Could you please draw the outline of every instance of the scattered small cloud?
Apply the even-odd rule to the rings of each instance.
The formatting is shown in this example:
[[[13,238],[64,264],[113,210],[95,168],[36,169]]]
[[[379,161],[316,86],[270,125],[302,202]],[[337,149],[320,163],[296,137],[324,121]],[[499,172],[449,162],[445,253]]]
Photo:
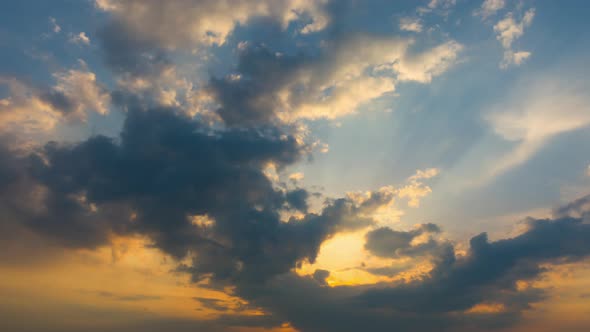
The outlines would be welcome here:
[[[450,12],[451,8],[453,8],[456,4],[456,0],[431,0],[426,6],[418,7],[416,11],[420,14],[425,14],[433,12],[438,12],[444,16],[447,16]]]
[[[535,14],[535,9],[533,8],[527,10],[520,20],[516,19],[514,13],[510,12],[504,18],[494,25],[494,30],[497,34],[497,38],[504,49],[504,56],[503,60],[500,64],[500,68],[505,69],[513,65],[517,66],[523,63],[528,58],[531,56],[531,52],[525,51],[513,51],[513,43],[523,35],[525,29],[531,25]]]
[[[85,32],[81,32],[77,34],[70,34],[70,36],[69,41],[74,44],[83,45],[90,45],[90,39],[86,34]]]
[[[288,179],[294,183],[297,183],[303,180],[304,178],[304,173],[300,172],[296,172],[289,175]]]
[[[57,20],[53,17],[49,17],[49,22],[51,27],[51,31],[56,34],[61,32],[61,27],[57,24]]]
[[[407,17],[403,17],[402,19],[401,17],[399,24],[399,28],[404,31],[419,32],[421,32],[423,29],[422,21],[418,18]]]
[[[489,17],[494,15],[499,11],[504,8],[506,4],[504,0],[485,0],[482,4],[480,8],[474,12],[475,15],[480,16],[485,20]]]

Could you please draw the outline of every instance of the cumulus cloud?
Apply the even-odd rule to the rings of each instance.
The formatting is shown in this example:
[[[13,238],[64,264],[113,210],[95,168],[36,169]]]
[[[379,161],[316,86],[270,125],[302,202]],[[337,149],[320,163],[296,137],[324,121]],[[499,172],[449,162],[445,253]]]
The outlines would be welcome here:
[[[12,78],[1,81],[11,87],[10,96],[0,100],[0,128],[3,134],[20,131],[34,133],[53,129],[61,121],[84,121],[89,111],[106,115],[112,102],[126,110],[123,128],[118,137],[95,136],[72,143],[51,142],[18,152],[2,134],[0,144],[0,228],[10,230],[14,224],[59,247],[92,250],[110,244],[115,237],[143,237],[175,263],[174,273],[188,274],[192,283],[229,293],[231,301],[199,296],[191,300],[223,315],[205,322],[153,321],[146,330],[203,330],[226,331],[236,327],[273,328],[286,322],[301,332],[385,330],[408,331],[470,331],[506,327],[518,321],[525,310],[545,296],[545,290],[531,286],[549,263],[582,261],[590,254],[587,196],[555,210],[552,219],[527,219],[527,229],[513,238],[490,241],[485,233],[472,237],[465,254],[459,254],[455,244],[442,238],[440,226],[428,222],[406,230],[380,226],[380,214],[400,198],[415,208],[432,189],[425,183],[439,174],[437,167],[416,171],[401,188],[388,186],[375,190],[348,194],[343,197],[325,197],[313,207],[310,200],[319,196],[299,186],[304,174],[292,173],[288,186],[278,181],[293,165],[310,157],[312,143],[306,140],[298,120],[332,119],[356,112],[364,104],[392,92],[405,81],[428,83],[455,64],[463,47],[451,39],[435,45],[418,45],[414,39],[365,34],[330,34],[315,52],[278,52],[268,45],[238,44],[236,68],[230,74],[211,78],[202,89],[196,89],[173,61],[172,50],[192,50],[227,43],[235,28],[261,16],[276,21],[284,30],[293,23],[301,35],[326,29],[334,18],[327,14],[328,5],[321,1],[136,1],[96,0],[96,7],[111,14],[110,21],[95,35],[106,64],[115,75],[111,94],[86,67],[54,73],[55,85],[44,89],[34,88]],[[550,97],[527,98],[528,103],[495,110],[486,118],[495,134],[517,146],[491,173],[496,174],[525,161],[549,138],[590,124],[586,101],[577,93],[553,91]],[[384,278],[374,284],[332,286],[333,272],[323,268],[301,276],[302,263],[315,263],[323,244],[342,233],[366,233],[364,246],[369,259],[404,260],[410,265],[427,259],[433,268],[406,280],[391,280],[395,270],[364,266],[363,271]],[[504,47],[510,49],[533,19],[534,11],[522,18],[499,22],[496,31]],[[140,294],[123,295],[105,292],[100,296],[124,302],[160,299]],[[423,12],[449,12],[455,0],[431,0]],[[210,114],[219,118],[213,124],[203,117],[201,107],[211,107]],[[522,52],[512,52],[512,63],[521,62],[528,56]],[[413,23],[403,27],[399,28],[418,32],[422,27]],[[477,309],[486,305],[494,309],[484,315]],[[245,310],[256,309],[259,315],[244,315]],[[558,117],[555,109],[572,109]],[[145,329],[142,323],[130,329]]]
[[[167,109],[130,110],[119,143],[110,138],[97,136],[75,145],[49,144],[32,155],[12,159],[21,166],[6,168],[15,174],[5,176],[10,185],[2,186],[3,190],[31,195],[39,189],[41,194],[34,207],[27,208],[28,200],[19,195],[8,196],[2,207],[3,212],[14,216],[21,224],[63,246],[75,248],[94,248],[108,243],[111,235],[141,234],[149,237],[157,248],[175,258],[190,258],[193,263],[179,267],[179,271],[190,272],[195,280],[208,279],[216,283],[256,282],[289,271],[302,261],[314,261],[322,242],[337,233],[357,230],[373,224],[372,212],[391,201],[394,197],[388,192],[375,192],[361,199],[343,198],[327,200],[320,213],[307,213],[307,193],[304,189],[284,190],[276,189],[264,173],[265,166],[272,163],[279,168],[296,162],[307,152],[293,137],[284,135],[275,128],[241,129],[214,132],[182,115]],[[280,211],[299,210],[303,217],[292,218],[286,222],[281,220]],[[211,222],[194,222],[200,215]]]
[[[531,25],[535,14],[535,9],[531,8],[525,12],[520,21],[514,18],[514,14],[511,12],[507,14],[504,18],[494,25],[494,30],[497,34],[497,38],[501,43],[504,49],[504,58],[500,65],[501,68],[506,68],[512,65],[521,65],[532,53],[525,51],[514,51],[512,47],[514,41],[520,38],[524,34],[524,30]]]
[[[73,69],[63,72],[54,73],[56,84],[46,97],[56,106],[60,105],[59,100],[69,100],[69,107],[65,107],[67,103],[63,103],[62,108],[72,115],[84,120],[87,111],[92,111],[103,115],[108,113],[111,99],[109,91],[97,81],[96,74],[86,69],[83,62],[83,68],[79,69]]]
[[[87,69],[83,63],[82,68],[53,73],[55,83],[52,87],[40,89],[26,84],[14,78],[0,78],[0,84],[8,85],[10,93],[8,97],[0,100],[0,132],[5,135],[9,135],[14,137],[29,138],[37,137],[50,132],[61,122],[68,122],[85,121],[88,112],[96,112],[100,114],[107,114],[110,103],[110,94],[102,85],[97,82],[95,74]]]
[[[408,205],[412,207],[418,207],[420,204],[420,200],[425,197],[432,192],[432,189],[427,185],[423,183],[423,181],[434,177],[439,174],[439,169],[435,168],[431,168],[423,170],[417,170],[415,174],[408,178],[407,184],[401,187],[396,190],[397,194],[400,198],[404,198],[408,199]]]
[[[412,50],[415,40],[364,34],[338,34],[323,41],[319,52],[300,52],[296,55],[274,51],[267,45],[242,42],[237,45],[238,61],[236,70],[223,77],[212,77],[204,89],[182,74],[180,69],[172,62],[170,52],[175,50],[224,44],[236,25],[246,24],[253,17],[269,17],[281,23],[285,27],[295,21],[303,33],[323,29],[331,20],[325,12],[327,4],[323,2],[307,1],[254,2],[243,0],[230,3],[216,1],[171,3],[97,0],[98,7],[113,14],[113,20],[97,33],[107,65],[117,74],[119,89],[114,94],[120,103],[139,102],[144,107],[158,106],[177,107],[189,112],[229,126],[251,126],[263,123],[275,123],[291,124],[302,119],[333,119],[353,113],[371,101],[395,92],[397,81],[412,81],[428,83],[455,63],[462,46],[451,40],[429,49]],[[155,24],[144,25],[147,20]],[[207,13],[207,17],[201,18],[202,13]]]
[[[450,41],[418,53],[408,51],[413,41],[408,39],[378,37],[367,35],[357,35],[335,40],[324,47],[324,52],[318,56],[308,56],[302,55],[292,56],[274,52],[263,46],[245,45],[240,54],[240,61],[237,68],[237,73],[224,78],[213,78],[208,89],[218,104],[218,113],[227,124],[266,122],[270,121],[291,122],[297,119],[314,119],[323,118],[332,119],[353,113],[362,105],[395,90],[396,80],[428,83],[434,77],[443,73],[454,63],[461,48],[458,43]],[[367,75],[367,71],[374,71],[373,75]]]
[[[561,259],[572,261],[582,260],[590,254],[590,249],[585,240],[590,231],[589,225],[581,220],[569,217],[540,220],[532,219],[528,220],[529,229],[517,237],[490,242],[484,233],[472,238],[467,256],[456,256],[452,246],[448,244],[437,253],[433,269],[422,278],[405,283],[380,284],[376,285],[324,287],[320,278],[288,274],[277,277],[263,286],[240,287],[238,293],[281,318],[288,320],[294,327],[302,331],[357,331],[367,326],[379,330],[393,327],[399,331],[431,331],[435,329],[443,331],[484,331],[511,326],[520,320],[524,311],[530,308],[531,304],[541,301],[545,295],[544,290],[530,285],[530,281],[538,279],[544,271],[543,265]],[[486,305],[496,309],[483,312],[476,309]],[[407,242],[404,236],[409,234],[402,232],[402,248]]]
[[[1,78],[0,83],[8,85],[10,92],[10,96],[0,100],[0,130],[5,134],[17,134],[28,135],[36,133],[48,131],[55,127],[61,115],[59,111],[54,108],[52,104],[37,94],[29,87],[13,78]]]
[[[0,209],[5,218],[1,223],[15,222],[43,237],[69,248],[94,248],[108,243],[113,235],[143,235],[150,239],[152,245],[180,262],[176,272],[188,273],[194,281],[219,289],[232,289],[231,294],[268,313],[254,318],[233,313],[221,316],[212,326],[253,326],[266,327],[279,326],[286,321],[300,331],[357,331],[367,326],[377,329],[394,327],[400,331],[430,331],[435,327],[443,331],[469,331],[513,324],[531,304],[540,301],[544,295],[543,289],[520,285],[537,279],[544,271],[543,266],[561,259],[580,261],[590,254],[587,197],[556,210],[553,219],[528,219],[528,229],[514,238],[490,241],[484,233],[473,237],[466,255],[457,255],[452,244],[437,237],[441,229],[435,224],[423,224],[407,231],[378,227],[367,234],[366,249],[384,259],[429,257],[433,269],[413,280],[353,286],[329,286],[330,270],[318,270],[311,276],[298,275],[295,268],[304,261],[314,262],[323,243],[337,234],[361,230],[376,224],[375,213],[392,202],[399,193],[388,187],[361,195],[350,195],[343,198],[328,198],[318,212],[307,212],[307,193],[305,189],[282,190],[275,187],[263,171],[271,162],[279,170],[305,157],[307,149],[297,140],[276,126],[215,129],[171,109],[130,109],[119,140],[99,136],[74,144],[51,143],[29,155],[18,155],[7,149],[0,150]],[[438,174],[438,169],[425,169],[410,177],[410,183],[430,178]],[[302,215],[285,221],[280,218],[281,211],[296,209]],[[492,303],[498,309],[483,316],[474,308]],[[200,304],[219,309],[220,302],[199,298]]]
[[[260,1],[244,0],[222,1],[179,1],[165,2],[154,0],[144,1],[96,0],[96,6],[102,10],[111,13],[129,30],[131,35],[136,36],[143,40],[149,40],[168,49],[176,49],[180,48],[192,50],[203,46],[222,45],[237,25],[246,24],[250,19],[258,17],[269,17],[274,19],[285,29],[292,22],[307,18],[306,23],[300,29],[301,33],[311,33],[324,29],[329,22],[329,18],[324,9],[324,1],[291,1],[287,0],[275,1]]]

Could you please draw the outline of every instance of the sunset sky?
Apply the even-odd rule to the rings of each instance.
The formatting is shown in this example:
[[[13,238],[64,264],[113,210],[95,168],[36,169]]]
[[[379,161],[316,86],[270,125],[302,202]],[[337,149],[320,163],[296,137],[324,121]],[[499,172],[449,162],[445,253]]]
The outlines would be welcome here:
[[[346,332],[369,331],[428,332],[590,332],[590,2],[582,0],[168,0],[18,0],[0,2],[0,330],[8,332],[191,332]]]

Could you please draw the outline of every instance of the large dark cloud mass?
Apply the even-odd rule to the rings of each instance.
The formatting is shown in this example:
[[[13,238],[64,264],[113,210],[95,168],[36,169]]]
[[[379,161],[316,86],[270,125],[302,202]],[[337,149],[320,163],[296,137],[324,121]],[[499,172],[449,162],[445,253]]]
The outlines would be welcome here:
[[[192,275],[195,282],[206,281],[212,286],[234,286],[234,294],[267,311],[273,318],[263,323],[288,321],[301,331],[357,331],[368,327],[372,330],[391,328],[402,331],[463,330],[492,328],[512,323],[533,303],[543,298],[543,290],[532,287],[518,288],[517,282],[534,280],[544,271],[542,264],[563,261],[577,261],[590,254],[590,226],[587,222],[588,196],[555,211],[555,219],[529,220],[527,231],[513,238],[490,242],[485,233],[471,238],[468,255],[456,257],[452,244],[431,238],[417,245],[411,244],[415,237],[440,233],[439,226],[427,223],[405,233],[382,227],[367,233],[366,250],[380,257],[428,256],[435,266],[426,276],[408,283],[328,287],[325,280],[330,271],[318,270],[311,278],[298,275],[291,271],[301,260],[314,261],[322,242],[339,232],[354,230],[374,224],[370,214],[377,208],[391,201],[392,193],[376,191],[364,200],[346,198],[327,200],[321,213],[307,213],[307,190],[276,187],[262,171],[270,162],[280,168],[297,161],[307,153],[305,147],[275,127],[213,130],[170,109],[130,110],[119,140],[98,136],[76,144],[49,143],[33,154],[19,155],[3,147],[0,168],[0,192],[3,223],[16,222],[41,235],[67,247],[95,248],[108,242],[112,234],[142,234],[151,239],[155,247],[176,258],[192,257],[192,263],[179,266],[178,270]],[[503,310],[482,315],[468,310],[479,304],[500,304]],[[304,214],[300,219],[281,220],[281,212],[295,209]],[[211,223],[194,222],[197,216],[210,219]],[[225,321],[243,324],[242,320],[225,317]]]
[[[303,331],[337,331],[380,330],[391,329],[401,331],[480,331],[508,326],[518,321],[523,311],[544,298],[544,290],[535,287],[519,288],[518,281],[534,281],[544,270],[543,263],[574,262],[590,255],[590,225],[583,219],[563,216],[555,219],[529,220],[529,230],[513,238],[490,242],[484,232],[472,238],[467,256],[456,257],[452,245],[441,246],[434,260],[434,268],[421,279],[406,283],[383,284],[370,286],[354,286],[324,287],[321,280],[289,274],[277,278],[264,286],[241,289],[242,295],[284,318]],[[500,305],[502,309],[494,313],[481,313],[469,311],[479,304]],[[577,201],[576,208],[588,203],[590,197]],[[368,241],[374,241],[376,230],[368,237]],[[396,234],[395,231],[388,231],[387,235]],[[390,236],[396,242],[400,241],[394,236]],[[370,249],[377,244],[368,244]],[[384,239],[378,240],[382,246]]]
[[[38,189],[40,197],[36,209],[8,204],[6,208],[20,215],[24,224],[66,246],[93,248],[108,242],[110,234],[143,234],[149,236],[157,247],[176,258],[182,258],[192,252],[196,254],[193,265],[181,268],[191,272],[195,278],[210,277],[218,281],[249,279],[258,280],[289,271],[301,259],[314,260],[321,243],[337,232],[356,229],[372,224],[372,219],[363,216],[379,204],[388,202],[392,197],[375,194],[374,199],[358,204],[349,199],[338,199],[328,202],[320,214],[307,213],[302,220],[280,221],[280,212],[290,210],[307,211],[307,192],[303,189],[290,190],[275,188],[262,170],[270,163],[280,168],[296,161],[306,153],[305,146],[298,144],[295,138],[270,127],[213,131],[169,109],[130,110],[119,141],[100,136],[72,145],[49,143],[36,154],[25,157],[4,158],[2,164],[3,194],[8,192],[13,184],[29,195]],[[211,219],[212,225],[199,224],[192,221],[198,216]],[[23,200],[13,196],[8,200]]]
[[[175,272],[188,273],[194,283],[230,292],[244,301],[244,308],[260,308],[267,314],[258,316],[241,315],[240,309],[225,313],[218,320],[196,325],[186,321],[164,322],[151,326],[147,330],[199,329],[216,330],[229,326],[274,327],[286,322],[302,332],[391,331],[481,331],[508,326],[519,320],[525,310],[545,296],[544,290],[523,283],[535,281],[543,274],[545,264],[580,261],[590,255],[590,195],[556,210],[552,219],[529,219],[527,231],[512,238],[490,241],[485,233],[472,237],[466,255],[459,255],[452,242],[441,239],[441,229],[431,222],[406,231],[384,227],[371,229],[366,235],[366,252],[382,259],[406,259],[429,260],[433,269],[411,280],[352,286],[329,286],[331,271],[318,269],[310,276],[299,275],[295,269],[304,262],[314,263],[324,242],[339,233],[363,230],[375,225],[374,212],[394,199],[394,191],[374,191],[363,197],[326,198],[314,211],[307,189],[274,181],[264,172],[270,165],[279,171],[310,157],[310,143],[298,136],[289,122],[278,119],[288,111],[295,113],[312,98],[319,104],[333,97],[332,107],[356,101],[337,97],[359,90],[376,97],[360,88],[368,82],[391,83],[377,76],[361,81],[361,72],[374,70],[381,65],[414,60],[405,53],[410,40],[374,38],[365,44],[364,39],[337,37],[343,40],[328,40],[320,54],[285,55],[263,45],[242,45],[234,74],[208,80],[204,90],[217,106],[218,123],[211,124],[178,107],[154,106],[158,98],[143,102],[149,92],[119,91],[110,93],[115,104],[125,111],[125,121],[119,137],[94,136],[75,143],[49,142],[25,151],[15,149],[8,137],[0,138],[0,222],[1,240],[19,227],[59,247],[93,249],[108,245],[115,236],[141,235],[178,264]],[[120,81],[136,79],[157,80],[160,74],[173,65],[167,52],[194,37],[189,35],[167,44],[136,33],[120,17],[111,19],[97,34],[105,64]],[[39,98],[67,114],[76,109],[76,101],[58,90],[50,90]],[[335,94],[335,81],[351,75],[340,70],[349,67],[355,75],[349,88]],[[218,312],[227,305],[218,299],[197,297],[193,300]],[[364,269],[379,276],[394,276],[396,269]],[[501,309],[483,314],[472,309],[479,305],[494,305]],[[167,33],[176,27],[157,11],[152,14],[164,21]],[[379,57],[381,46],[391,54],[386,58]],[[148,29],[163,39],[158,26]],[[393,90],[393,85],[386,85],[382,93]],[[330,24],[336,24],[337,17],[330,17]],[[308,113],[301,118],[317,118]],[[291,104],[292,110],[279,109]]]

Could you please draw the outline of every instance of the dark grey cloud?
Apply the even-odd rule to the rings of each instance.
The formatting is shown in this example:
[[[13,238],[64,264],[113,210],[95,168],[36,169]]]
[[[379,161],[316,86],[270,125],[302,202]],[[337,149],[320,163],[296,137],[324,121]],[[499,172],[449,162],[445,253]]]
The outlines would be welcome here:
[[[75,112],[77,108],[76,102],[72,100],[62,92],[58,91],[47,91],[41,94],[41,99],[47,102],[54,108],[61,111],[66,115]]]
[[[22,224],[64,246],[80,248],[94,248],[108,243],[111,234],[144,234],[153,240],[153,246],[176,258],[186,257],[190,253],[195,253],[193,264],[178,269],[192,273],[195,280],[209,278],[215,282],[254,282],[287,272],[302,260],[314,261],[321,243],[338,232],[358,229],[372,224],[374,220],[364,215],[393,198],[379,193],[365,202],[359,203],[347,198],[329,200],[321,213],[307,213],[307,193],[304,189],[284,190],[275,188],[262,170],[271,162],[279,168],[296,162],[306,154],[307,148],[275,127],[214,131],[170,109],[130,110],[119,140],[98,135],[78,144],[49,143],[32,155],[15,159],[13,167],[10,157],[4,160],[3,167],[6,181],[15,181],[12,172],[22,173],[22,188],[29,193],[38,188],[42,191],[36,212],[25,204],[17,210]],[[282,210],[299,210],[305,214],[302,220],[281,221],[280,214]],[[207,226],[192,222],[192,216],[208,216],[214,224]]]
[[[143,38],[139,35],[134,33],[124,24],[117,19],[114,18],[97,31],[97,35],[101,48],[102,55],[107,66],[116,73],[121,74],[129,74],[133,76],[155,76],[163,70],[172,65],[166,51],[153,41]]]
[[[318,269],[314,271],[313,277],[319,284],[324,285],[328,285],[327,283],[327,279],[330,275],[330,271],[321,269]]]
[[[129,109],[122,133],[118,138],[96,136],[75,144],[49,143],[31,154],[18,154],[0,143],[0,229],[12,233],[16,225],[60,246],[91,249],[108,244],[112,235],[142,234],[148,237],[154,247],[176,259],[190,258],[188,264],[178,266],[177,271],[190,274],[194,282],[221,289],[227,286],[247,304],[200,297],[193,298],[202,305],[225,314],[215,321],[158,321],[115,328],[111,330],[227,330],[228,326],[276,327],[287,321],[300,331],[478,331],[504,327],[518,322],[523,311],[544,298],[544,290],[535,288],[518,289],[519,280],[536,280],[543,272],[544,263],[582,260],[590,253],[587,197],[557,210],[552,220],[529,220],[529,229],[518,237],[490,242],[484,233],[472,238],[467,256],[458,258],[452,245],[433,236],[441,231],[437,225],[427,223],[407,232],[382,227],[367,233],[366,250],[382,258],[427,256],[435,267],[420,280],[372,285],[331,287],[326,283],[331,271],[317,269],[312,276],[299,276],[292,270],[304,261],[314,263],[322,244],[337,233],[362,229],[375,223],[370,212],[392,200],[391,194],[377,191],[361,203],[350,198],[327,199],[320,212],[308,212],[308,190],[277,188],[262,171],[270,162],[281,169],[306,157],[308,149],[276,123],[281,109],[280,91],[289,89],[289,105],[299,105],[312,95],[331,95],[321,87],[333,78],[339,66],[331,62],[350,48],[372,47],[379,44],[347,43],[331,39],[322,54],[281,54],[264,45],[247,45],[240,52],[234,76],[210,79],[207,89],[220,106],[217,112],[228,128],[217,130],[183,115],[182,110],[158,108],[142,109],[146,99],[129,91],[112,92],[114,102]],[[120,77],[156,78],[173,65],[163,45],[135,33],[115,17],[97,34],[106,65]],[[76,104],[60,91],[48,91],[41,98],[66,114],[75,110]],[[482,302],[504,305],[504,311],[482,315],[465,311]],[[120,295],[103,292],[99,295],[121,301],[158,300],[146,295]],[[391,268],[363,268],[373,274],[392,275],[400,271]],[[281,212],[294,210],[303,213],[302,219],[281,220]],[[245,309],[261,308],[268,314],[254,317],[242,314]],[[340,59],[344,64],[362,62],[364,53],[353,53],[350,59]],[[194,223],[192,216],[211,218],[212,225]],[[342,21],[335,15],[329,29],[337,30]],[[415,238],[425,235],[431,236],[427,241],[413,246]],[[311,83],[300,78],[313,72]],[[369,59],[376,65],[381,59]]]
[[[294,78],[302,68],[312,60],[306,55],[285,55],[274,52],[264,45],[248,45],[240,51],[236,72],[241,76],[238,80],[231,76],[220,78],[212,78],[209,83],[208,89],[219,103],[220,107],[217,112],[227,125],[251,125],[276,121],[277,113],[281,106],[277,96],[278,92],[292,82]],[[301,85],[301,89],[306,88]]]
[[[590,217],[590,195],[588,195],[577,199],[569,203],[554,210],[553,213],[554,217],[566,217],[570,216],[583,219],[588,221]]]
[[[414,256],[427,254],[439,248],[440,244],[437,240],[430,237],[426,241],[416,245],[412,245],[412,241],[423,234],[433,234],[440,233],[440,229],[437,225],[430,223],[420,225],[415,229],[408,231],[395,231],[388,227],[382,227],[371,231],[366,234],[366,238],[365,249],[374,255],[380,257]]]
[[[46,202],[51,210],[60,210],[59,218],[49,222],[46,215],[32,221],[33,227],[40,229],[47,225],[45,232],[61,233],[63,241],[80,240],[80,245],[106,242],[104,235],[113,230],[122,233],[134,231],[153,235],[156,246],[177,257],[185,255],[192,242],[191,236],[198,237],[199,229],[190,223],[189,215],[209,214],[216,218],[216,227],[223,228],[235,217],[269,219],[286,202],[283,193],[275,191],[261,169],[266,162],[273,162],[279,165],[295,162],[302,152],[293,138],[279,138],[277,131],[231,131],[220,133],[207,133],[195,123],[176,115],[170,110],[132,111],[129,115],[122,133],[120,143],[105,137],[94,137],[80,144],[69,146],[50,144],[44,147],[41,157],[33,158],[30,167],[32,176],[51,191]],[[91,213],[79,202],[81,194],[88,204],[96,204],[97,213]],[[105,214],[124,212],[128,214],[105,218]],[[137,215],[131,220],[131,210]],[[70,214],[77,217],[68,220]]]
[[[553,219],[529,219],[527,232],[513,238],[490,242],[484,233],[472,238],[467,256],[456,257],[452,244],[434,239],[413,246],[411,241],[418,236],[439,234],[439,226],[426,223],[408,232],[382,228],[368,232],[366,248],[379,257],[429,256],[435,267],[421,279],[404,283],[327,287],[329,271],[319,270],[312,276],[302,278],[291,271],[302,261],[314,262],[322,243],[339,232],[355,230],[374,224],[371,212],[392,200],[391,192],[377,191],[361,202],[348,198],[328,199],[320,213],[307,212],[308,192],[300,188],[290,190],[275,188],[262,171],[270,161],[281,168],[300,160],[308,150],[276,127],[213,130],[170,109],[130,110],[119,140],[98,136],[76,144],[49,143],[33,154],[19,154],[5,147],[0,150],[0,204],[3,227],[15,223],[66,247],[92,248],[109,243],[110,234],[144,234],[153,241],[153,246],[176,258],[192,257],[190,264],[179,266],[178,271],[189,273],[195,282],[206,282],[212,287],[232,286],[234,295],[269,314],[254,318],[229,313],[211,326],[276,326],[288,321],[301,331],[356,331],[368,327],[377,330],[393,328],[400,331],[463,331],[499,328],[518,322],[523,311],[544,298],[544,290],[535,288],[519,289],[516,282],[534,280],[544,272],[543,264],[578,261],[590,255],[590,225],[584,219],[588,212],[587,197],[557,210]],[[466,311],[481,303],[502,304],[504,311],[483,315]],[[280,212],[294,209],[304,213],[303,218],[281,221]],[[212,225],[193,224],[191,216],[206,216],[213,221]],[[200,298],[202,304],[218,311],[225,304]]]
[[[548,263],[571,262],[585,259],[590,253],[590,225],[578,218],[564,217],[564,218],[529,220],[529,230],[513,238],[490,242],[484,233],[472,238],[468,256],[456,257],[452,246],[447,243],[434,259],[435,268],[421,279],[406,283],[402,282],[357,286],[324,287],[321,278],[299,276],[293,273],[277,276],[264,285],[243,285],[238,288],[238,294],[289,322],[300,331],[349,331],[368,330],[425,331],[485,331],[508,327],[519,322],[525,309],[530,309],[531,305],[546,298],[545,290],[533,287],[521,289],[517,285],[517,281],[530,281],[539,278],[544,271],[543,265]],[[503,306],[503,310],[495,313],[468,312],[477,304],[493,304]]]
[[[470,242],[470,250],[467,257],[457,259],[451,251],[446,258],[439,261],[426,280],[393,287],[386,287],[369,291],[361,297],[367,304],[375,307],[390,308],[411,312],[417,311],[421,312],[442,313],[468,309],[479,303],[486,302],[500,302],[512,310],[522,310],[528,307],[529,303],[538,301],[542,294],[533,289],[528,294],[517,289],[516,282],[520,280],[535,280],[544,270],[540,265],[562,259],[575,261],[586,257],[590,252],[590,247],[587,240],[590,235],[590,225],[585,223],[580,219],[566,217],[553,220],[529,220],[529,231],[513,238],[489,242],[485,233],[473,237]]]

